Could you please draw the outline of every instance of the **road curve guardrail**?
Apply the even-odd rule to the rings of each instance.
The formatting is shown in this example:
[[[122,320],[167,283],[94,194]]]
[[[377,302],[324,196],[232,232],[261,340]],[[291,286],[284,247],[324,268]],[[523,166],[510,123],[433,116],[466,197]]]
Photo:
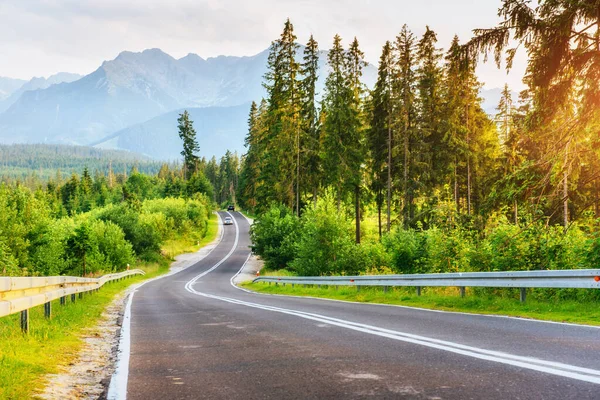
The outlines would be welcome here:
[[[24,331],[28,331],[28,310],[34,307],[44,305],[46,317],[50,317],[51,311],[50,305],[53,300],[60,299],[62,306],[66,303],[67,296],[71,296],[72,301],[76,300],[74,295],[95,291],[107,283],[135,275],[144,275],[145,271],[138,269],[116,273],[108,274],[98,278],[86,278],[65,276],[45,277],[0,277],[0,317],[22,312],[21,322]]]
[[[525,301],[526,288],[573,288],[600,289],[600,269],[579,269],[577,270],[547,270],[525,271],[490,272],[443,273],[431,274],[377,275],[353,276],[286,277],[267,276],[255,278],[252,282],[268,282],[278,284],[324,285],[343,286],[356,286],[358,290],[362,286],[379,286],[388,287],[401,286],[416,287],[419,296],[422,287],[459,287],[463,297],[465,287],[521,288],[521,301]]]

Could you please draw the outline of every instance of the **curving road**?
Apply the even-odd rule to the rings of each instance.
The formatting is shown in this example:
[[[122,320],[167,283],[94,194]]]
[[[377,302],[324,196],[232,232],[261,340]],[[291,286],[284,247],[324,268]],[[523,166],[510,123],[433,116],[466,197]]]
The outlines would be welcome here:
[[[347,303],[313,299],[259,295],[239,290],[230,282],[249,256],[249,224],[240,213],[232,213],[236,225],[224,227],[223,240],[206,258],[182,272],[146,284],[137,291],[131,306],[131,347],[126,397],[133,399],[327,399],[372,397],[398,399],[600,399],[600,329],[588,327],[505,318],[430,311],[400,307]]]

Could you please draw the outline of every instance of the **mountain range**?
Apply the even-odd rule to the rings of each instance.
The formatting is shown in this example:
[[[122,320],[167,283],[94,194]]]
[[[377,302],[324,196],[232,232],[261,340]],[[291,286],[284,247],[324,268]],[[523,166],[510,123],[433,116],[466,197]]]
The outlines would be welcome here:
[[[262,83],[267,66],[268,50],[250,57],[222,56],[204,59],[194,53],[177,59],[158,49],[150,49],[139,53],[122,52],[114,60],[106,61],[95,71],[83,77],[73,74],[61,73],[47,79],[35,78],[28,82],[0,78],[0,143],[47,143],[96,146],[139,152],[160,159],[179,159],[180,142],[177,136],[177,115],[187,108],[195,123],[202,155],[219,157],[228,149],[242,153],[249,103],[260,99],[266,95]],[[368,64],[364,71],[363,82],[371,89],[374,85],[377,74],[376,66]],[[323,92],[326,70],[326,54],[322,51],[318,92]]]

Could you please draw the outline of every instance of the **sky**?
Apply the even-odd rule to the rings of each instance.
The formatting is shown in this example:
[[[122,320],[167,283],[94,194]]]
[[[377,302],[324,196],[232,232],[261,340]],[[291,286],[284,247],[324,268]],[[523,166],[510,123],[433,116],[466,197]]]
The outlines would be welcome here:
[[[140,51],[150,48],[159,48],[176,58],[195,53],[205,58],[221,55],[250,56],[261,52],[280,35],[285,19],[289,17],[294,25],[298,40],[304,44],[312,33],[322,49],[328,49],[336,32],[348,43],[356,35],[369,62],[376,65],[386,40],[393,41],[405,23],[420,38],[427,25],[438,34],[439,48],[447,49],[455,33],[463,43],[471,37],[473,29],[492,27],[498,23],[497,11],[501,4],[499,0],[212,0],[0,0],[0,76],[23,79],[63,72],[87,74],[98,68],[104,60],[114,59],[121,51]],[[526,62],[525,55],[519,53],[510,74],[498,69],[492,61],[478,66],[478,76],[487,88],[501,87],[507,82],[514,91],[522,89],[522,77]]]

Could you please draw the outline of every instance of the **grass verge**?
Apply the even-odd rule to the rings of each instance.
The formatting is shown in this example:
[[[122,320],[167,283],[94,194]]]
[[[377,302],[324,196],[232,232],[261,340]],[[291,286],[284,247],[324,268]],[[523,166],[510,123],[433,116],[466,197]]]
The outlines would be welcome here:
[[[458,288],[423,288],[421,296],[417,296],[413,288],[389,288],[386,294],[382,288],[362,287],[358,292],[356,287],[345,287],[325,286],[319,287],[286,286],[263,283],[254,283],[250,282],[242,284],[243,287],[260,293],[315,297],[357,302],[398,305],[448,311],[484,314],[502,315],[559,322],[564,322],[600,326],[600,315],[597,301],[551,300],[528,298],[525,303],[521,303],[518,298],[518,294],[507,291],[500,291],[504,296],[489,295],[467,288],[467,294],[465,298],[460,297]],[[264,276],[271,275],[271,271],[265,271]],[[516,297],[504,297],[512,294]]]
[[[52,303],[52,320],[44,319],[43,306],[30,309],[30,332],[25,336],[20,329],[20,314],[15,314],[0,319],[0,399],[32,399],[44,387],[46,374],[58,373],[64,367],[76,360],[83,345],[81,337],[86,330],[98,324],[106,307],[114,300],[116,296],[131,285],[153,278],[168,272],[172,256],[189,251],[196,251],[216,238],[218,228],[216,215],[210,221],[206,236],[198,243],[194,243],[192,238],[187,237],[180,240],[171,241],[170,248],[163,250],[164,257],[157,263],[136,265],[131,268],[140,268],[146,271],[146,276],[135,276],[122,281],[106,284],[98,293],[88,294],[72,303],[68,300],[66,306],[60,306],[58,300]]]

